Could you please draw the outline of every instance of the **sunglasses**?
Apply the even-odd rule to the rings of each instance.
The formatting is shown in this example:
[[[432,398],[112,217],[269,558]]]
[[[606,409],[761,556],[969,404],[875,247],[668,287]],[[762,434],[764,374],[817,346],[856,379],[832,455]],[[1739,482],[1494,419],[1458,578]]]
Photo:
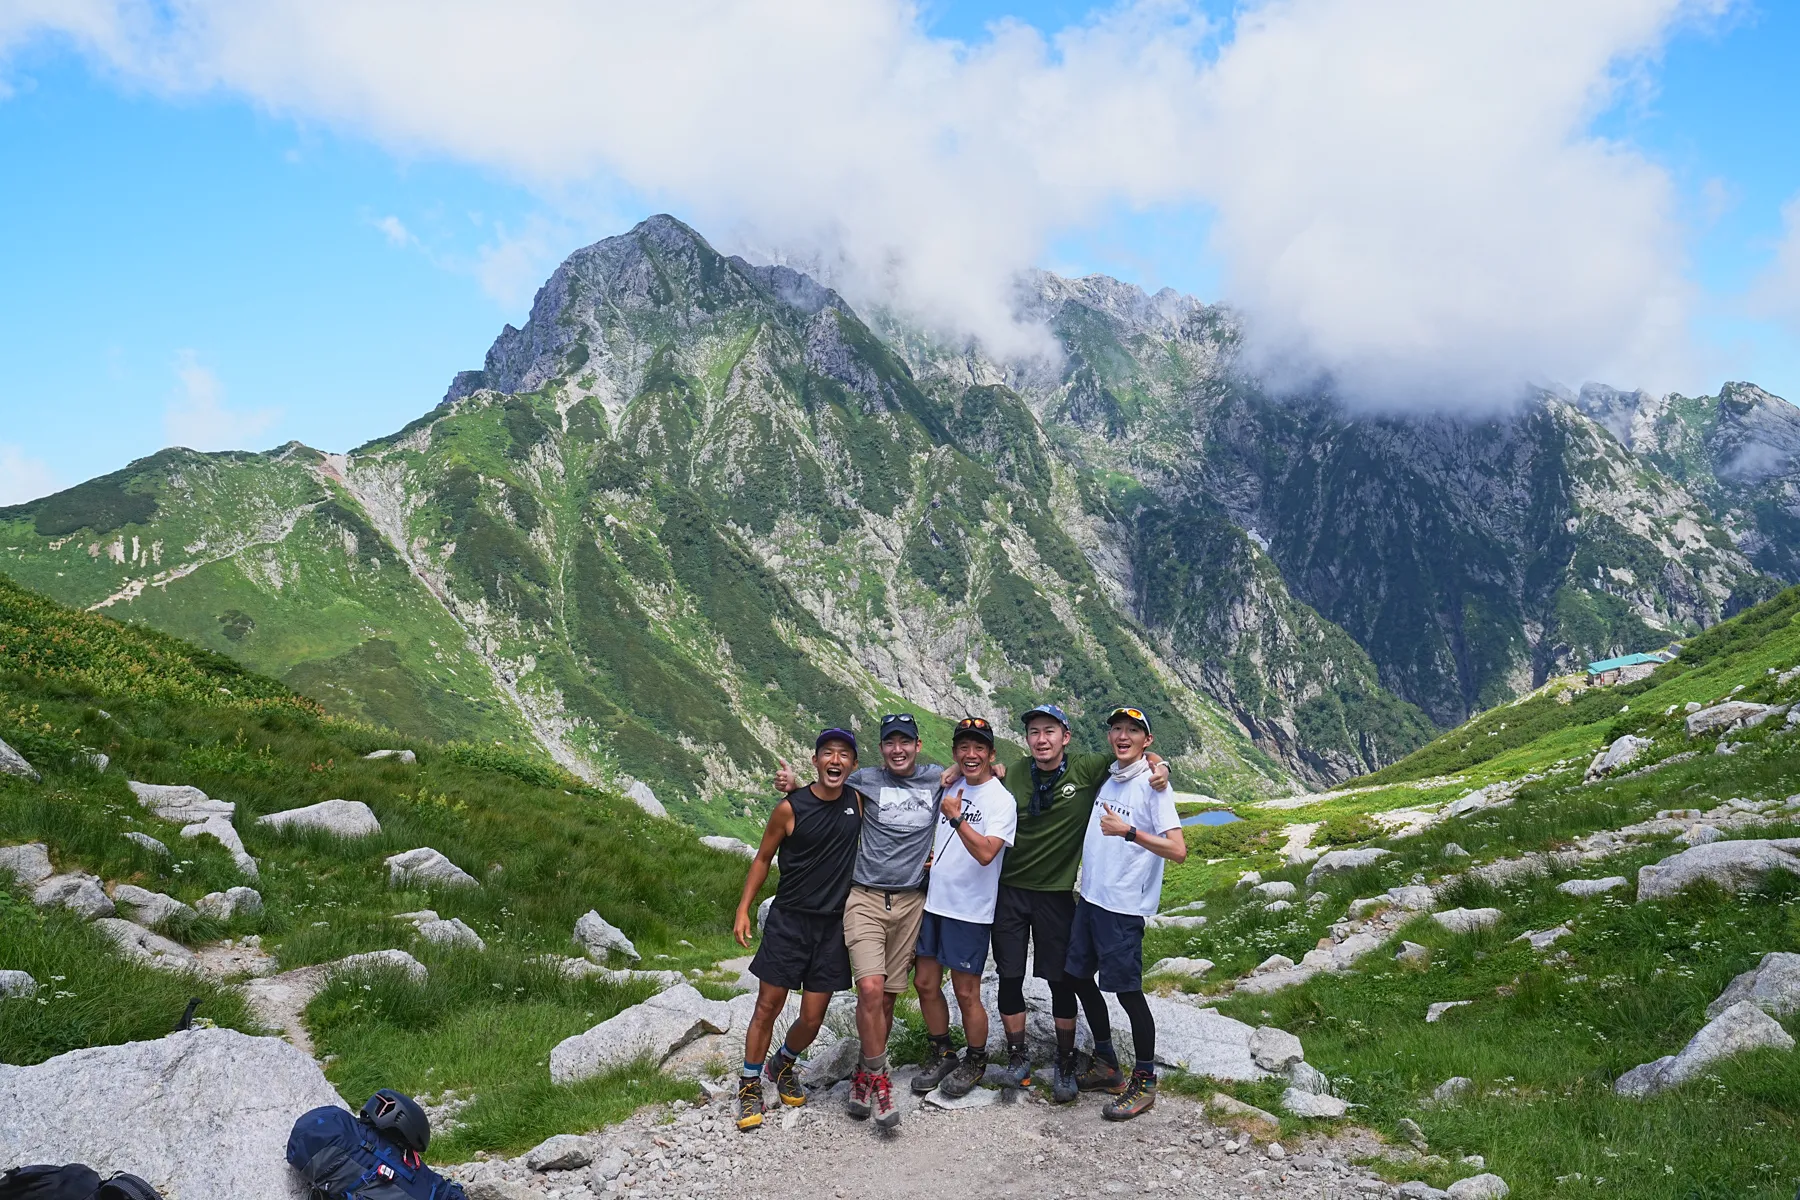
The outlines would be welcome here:
[[[986,719],[975,717],[962,719],[955,728],[960,729],[978,729],[985,730],[990,728],[990,724]]]
[[[899,713],[897,714],[886,714],[880,719],[883,724],[897,721],[917,723],[914,715],[910,713]]]
[[[1125,717],[1139,721],[1147,721],[1146,715],[1140,709],[1128,707],[1121,707],[1112,711],[1107,718],[1109,722],[1120,717]]]

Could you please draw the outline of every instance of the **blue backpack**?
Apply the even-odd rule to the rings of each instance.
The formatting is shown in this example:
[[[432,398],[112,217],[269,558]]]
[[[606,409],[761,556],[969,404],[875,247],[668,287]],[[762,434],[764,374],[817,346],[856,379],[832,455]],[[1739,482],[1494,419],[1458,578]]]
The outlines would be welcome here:
[[[288,1141],[286,1159],[306,1180],[312,1197],[327,1200],[466,1200],[463,1189],[424,1165],[417,1155],[394,1144],[380,1132],[342,1108],[327,1106],[311,1110],[298,1118]]]

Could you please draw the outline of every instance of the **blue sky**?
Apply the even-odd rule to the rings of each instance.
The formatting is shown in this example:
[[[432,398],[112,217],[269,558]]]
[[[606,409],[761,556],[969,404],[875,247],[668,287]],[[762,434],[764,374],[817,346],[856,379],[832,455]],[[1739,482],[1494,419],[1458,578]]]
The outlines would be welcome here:
[[[503,322],[521,322],[536,284],[565,253],[665,206],[696,219],[681,189],[647,185],[644,168],[590,170],[574,183],[438,137],[371,135],[341,111],[261,94],[251,85],[169,86],[48,31],[13,44],[1,75],[12,92],[0,101],[0,259],[9,285],[0,294],[0,349],[10,369],[0,409],[0,502],[17,501],[112,469],[171,442],[266,449],[290,438],[341,450],[400,426],[437,402],[454,370],[475,366]],[[1661,56],[1637,68],[1632,83],[1591,118],[1589,132],[1629,147],[1668,175],[1681,235],[1677,272],[1693,293],[1683,318],[1709,381],[1743,377],[1800,397],[1800,342],[1778,303],[1757,305],[1784,238],[1783,207],[1800,194],[1800,103],[1788,79],[1800,42],[1800,5],[1740,4],[1723,18],[1676,23]],[[1233,299],[1226,281],[1246,272],[1219,248],[1211,205],[1200,199],[1136,201],[1123,193],[1045,217],[1035,262],[1065,272],[1103,271],[1153,288],[1167,284],[1212,299]],[[920,9],[918,36],[984,45],[991,22],[1011,17],[1050,33],[1089,19],[1084,4],[933,0]],[[1202,57],[1232,41],[1231,6],[1213,6],[1220,23]]]

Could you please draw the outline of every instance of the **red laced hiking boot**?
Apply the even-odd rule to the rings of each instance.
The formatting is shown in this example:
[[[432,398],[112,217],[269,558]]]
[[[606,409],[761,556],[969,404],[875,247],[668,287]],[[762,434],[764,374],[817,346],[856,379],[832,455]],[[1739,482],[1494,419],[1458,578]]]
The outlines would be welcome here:
[[[869,1072],[870,1096],[877,1126],[882,1129],[890,1131],[896,1128],[900,1122],[900,1113],[894,1102],[890,1077],[886,1071]]]
[[[870,1098],[872,1073],[859,1066],[854,1071],[851,1078],[851,1087],[847,1107],[848,1114],[854,1119],[867,1119],[871,1112]]]

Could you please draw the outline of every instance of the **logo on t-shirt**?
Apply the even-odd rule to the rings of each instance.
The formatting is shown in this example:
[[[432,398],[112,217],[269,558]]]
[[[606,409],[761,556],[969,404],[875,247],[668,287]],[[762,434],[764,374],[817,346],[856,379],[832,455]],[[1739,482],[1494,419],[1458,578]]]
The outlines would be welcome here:
[[[1061,790],[1062,794],[1065,798],[1072,797],[1076,791],[1076,785],[1069,783],[1064,785]]]

